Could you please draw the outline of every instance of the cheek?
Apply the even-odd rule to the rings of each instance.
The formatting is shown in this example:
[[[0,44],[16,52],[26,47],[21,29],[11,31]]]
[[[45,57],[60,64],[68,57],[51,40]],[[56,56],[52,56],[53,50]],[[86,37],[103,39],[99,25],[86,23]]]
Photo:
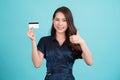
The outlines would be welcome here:
[[[59,23],[55,21],[53,22],[54,26],[58,24]]]
[[[67,28],[68,28],[67,23],[66,23],[63,25]]]
[[[67,22],[65,22],[64,25],[67,26]]]
[[[54,22],[53,24],[55,29],[56,29],[57,23]]]

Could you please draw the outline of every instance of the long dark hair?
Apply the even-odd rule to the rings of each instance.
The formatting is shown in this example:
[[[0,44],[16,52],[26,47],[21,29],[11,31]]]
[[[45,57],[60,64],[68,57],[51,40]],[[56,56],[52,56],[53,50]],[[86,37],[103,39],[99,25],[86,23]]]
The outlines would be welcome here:
[[[77,34],[77,30],[74,25],[73,17],[71,12],[67,7],[63,6],[59,8],[54,12],[53,16],[53,20],[54,19],[57,12],[62,12],[64,15],[66,19],[68,28],[67,29],[65,33],[67,42],[67,44],[71,49],[73,53],[77,56],[80,54],[78,54],[81,50],[82,52],[80,45],[78,44],[74,44],[70,42],[69,37],[72,35],[76,35]],[[51,35],[51,36],[55,36],[56,35],[56,31],[52,22]]]

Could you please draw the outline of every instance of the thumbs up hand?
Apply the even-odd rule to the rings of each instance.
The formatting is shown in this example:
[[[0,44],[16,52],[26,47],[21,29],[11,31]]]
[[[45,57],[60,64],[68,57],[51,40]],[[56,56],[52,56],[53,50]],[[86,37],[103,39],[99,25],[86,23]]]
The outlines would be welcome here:
[[[78,30],[76,35],[73,35],[69,37],[71,43],[80,44],[84,41],[83,40],[79,34]]]

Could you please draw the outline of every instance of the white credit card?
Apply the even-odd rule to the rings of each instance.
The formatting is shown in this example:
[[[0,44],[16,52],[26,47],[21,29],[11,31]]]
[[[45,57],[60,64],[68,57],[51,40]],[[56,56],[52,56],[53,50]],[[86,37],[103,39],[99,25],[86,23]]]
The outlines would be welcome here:
[[[29,22],[29,28],[39,28],[39,22]]]

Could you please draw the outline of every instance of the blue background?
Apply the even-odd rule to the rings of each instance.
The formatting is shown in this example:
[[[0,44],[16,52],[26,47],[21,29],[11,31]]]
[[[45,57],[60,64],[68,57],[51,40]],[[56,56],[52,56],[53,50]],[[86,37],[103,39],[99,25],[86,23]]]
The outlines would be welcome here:
[[[69,7],[73,14],[75,24],[78,29],[80,34],[85,40],[92,53],[94,60],[94,65],[90,67],[86,65],[84,61],[79,59],[77,60],[76,61],[73,67],[73,72],[76,79],[77,80],[120,80],[120,34],[120,0],[0,0],[0,80],[43,80],[46,73],[46,68],[45,63],[45,59],[41,68],[37,68],[39,69],[34,68],[31,58],[31,42],[27,36],[26,37],[26,33],[28,29],[28,22],[33,21],[38,21],[40,24],[40,28],[34,30],[37,38],[37,43],[41,37],[44,36],[49,35],[52,22],[52,16],[54,12],[58,7],[65,6]]]

